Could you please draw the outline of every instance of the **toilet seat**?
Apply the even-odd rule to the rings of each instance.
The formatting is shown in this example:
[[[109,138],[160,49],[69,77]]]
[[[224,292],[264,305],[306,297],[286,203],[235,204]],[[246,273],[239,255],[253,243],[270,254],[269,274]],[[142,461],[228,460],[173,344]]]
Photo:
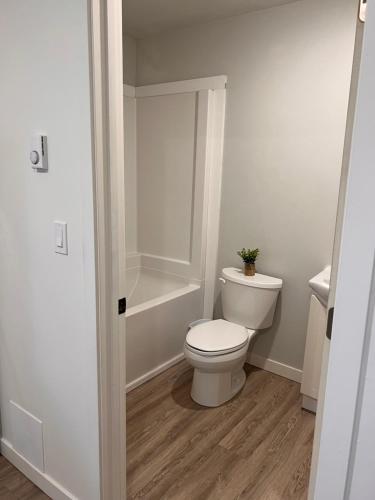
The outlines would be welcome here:
[[[240,351],[247,344],[247,340],[246,342],[239,346],[234,348],[225,350],[217,351],[204,351],[191,347],[189,344],[185,343],[185,348],[189,351],[193,353],[197,354],[203,357],[208,357],[221,356],[235,352]]]
[[[240,350],[247,345],[250,338],[254,332],[240,325],[220,319],[206,322],[194,327],[188,332],[185,345],[188,350],[202,356],[218,356],[234,352]]]

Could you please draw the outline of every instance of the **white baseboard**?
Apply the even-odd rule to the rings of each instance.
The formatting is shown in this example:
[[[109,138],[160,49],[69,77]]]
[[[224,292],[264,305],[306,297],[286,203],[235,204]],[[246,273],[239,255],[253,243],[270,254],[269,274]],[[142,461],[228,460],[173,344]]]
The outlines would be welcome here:
[[[271,359],[260,356],[254,353],[250,352],[248,356],[247,362],[252,365],[283,377],[287,378],[296,382],[301,383],[302,375],[302,370],[293,367]]]
[[[63,487],[47,474],[41,471],[36,468],[14,449],[10,442],[3,438],[0,440],[1,454],[26,476],[31,481],[41,489],[45,493],[54,500],[78,500],[77,498]]]
[[[317,411],[317,400],[311,397],[304,395],[302,395],[302,408],[303,408],[311,412],[316,413]]]
[[[134,380],[126,385],[126,391],[127,393],[148,381],[164,371],[181,361],[184,357],[183,352],[173,358],[151,370],[140,377]]]
[[[276,374],[294,381],[300,383],[302,376],[302,370],[300,370],[290,366],[271,359],[263,357],[253,353],[249,353],[247,362],[257,367]],[[148,381],[169,368],[181,361],[184,357],[183,353],[182,353],[153,369],[126,385],[126,392],[129,392]]]

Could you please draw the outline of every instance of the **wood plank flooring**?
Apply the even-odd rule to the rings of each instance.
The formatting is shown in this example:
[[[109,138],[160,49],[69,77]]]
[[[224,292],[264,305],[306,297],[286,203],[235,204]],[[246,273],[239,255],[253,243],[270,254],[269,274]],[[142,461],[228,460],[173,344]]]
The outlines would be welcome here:
[[[51,498],[46,495],[36,486],[31,482],[17,469],[2,456],[0,454],[0,500],[47,500]]]
[[[192,401],[189,394],[193,370],[183,361],[130,393],[127,398],[127,468],[128,499],[230,500],[234,499],[269,500],[298,500],[307,498],[307,494],[315,416],[301,409],[300,385],[294,382],[253,367],[246,365],[247,381],[241,393],[225,405],[212,409],[203,408]]]

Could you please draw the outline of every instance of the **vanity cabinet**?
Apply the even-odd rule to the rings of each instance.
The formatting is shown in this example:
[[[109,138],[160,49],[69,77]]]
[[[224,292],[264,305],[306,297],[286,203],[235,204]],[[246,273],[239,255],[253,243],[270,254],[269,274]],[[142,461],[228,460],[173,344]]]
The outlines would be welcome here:
[[[327,309],[314,294],[311,297],[307,329],[307,333],[304,358],[302,380],[301,386],[302,400],[302,407],[312,412],[316,412],[321,370],[323,348],[327,322]]]

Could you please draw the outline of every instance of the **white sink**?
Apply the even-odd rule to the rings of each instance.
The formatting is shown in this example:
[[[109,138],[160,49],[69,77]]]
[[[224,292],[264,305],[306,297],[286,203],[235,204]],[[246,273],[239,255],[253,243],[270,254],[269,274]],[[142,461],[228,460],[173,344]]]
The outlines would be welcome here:
[[[323,303],[327,306],[330,287],[331,266],[326,266],[324,270],[315,276],[309,281],[309,285],[314,292]]]

